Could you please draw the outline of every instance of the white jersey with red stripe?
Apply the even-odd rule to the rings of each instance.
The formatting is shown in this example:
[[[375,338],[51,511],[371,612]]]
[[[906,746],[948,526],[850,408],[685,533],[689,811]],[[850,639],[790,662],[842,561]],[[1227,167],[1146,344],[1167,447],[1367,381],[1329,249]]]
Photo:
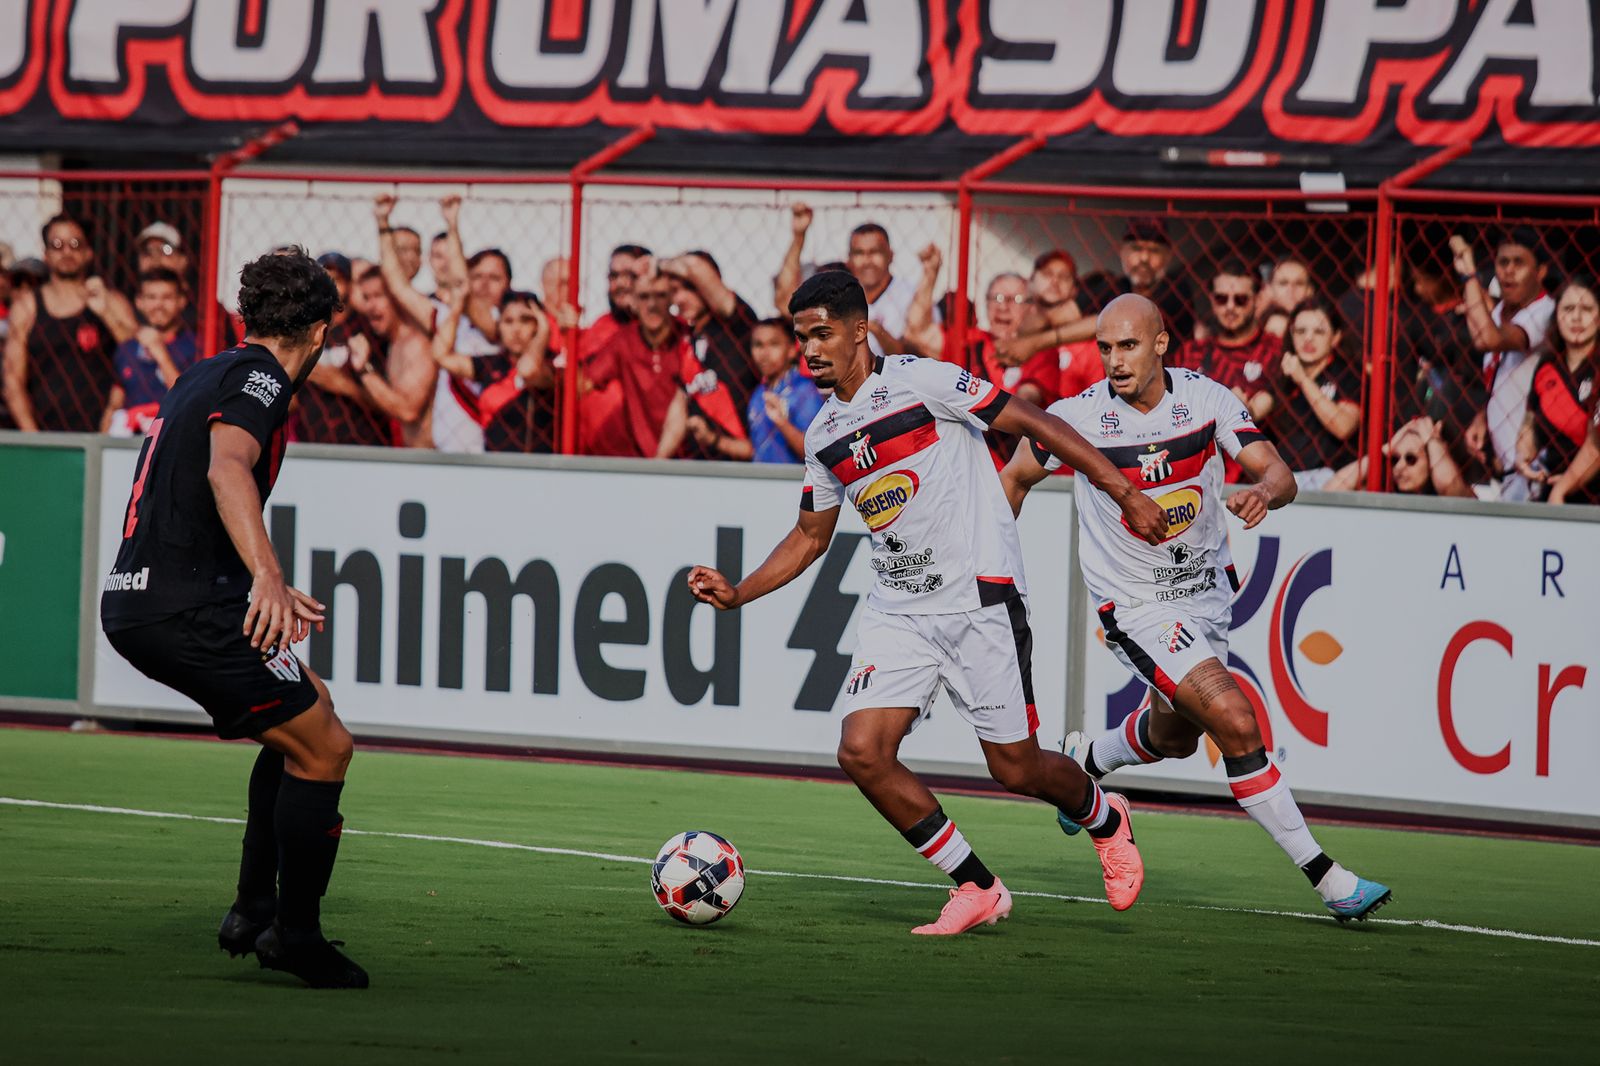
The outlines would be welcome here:
[[[847,500],[864,519],[872,537],[872,567],[878,576],[867,605],[886,614],[936,614],[974,611],[1026,591],[1017,529],[982,434],[1009,400],[1008,393],[951,363],[911,356],[876,358],[873,371],[847,404],[835,395],[825,403],[806,431],[806,476],[801,508],[825,512]]]
[[[1161,545],[1151,545],[1129,530],[1118,503],[1083,477],[1074,479],[1081,565],[1089,591],[1097,604],[1113,603],[1127,608],[1157,603],[1178,606],[1198,617],[1214,617],[1228,608],[1235,580],[1227,539],[1226,510],[1222,497],[1224,466],[1218,447],[1234,458],[1244,446],[1264,438],[1237,397],[1228,388],[1192,370],[1164,370],[1165,393],[1149,412],[1140,412],[1112,392],[1110,381],[1099,382],[1077,395],[1057,401],[1047,409],[1073,427],[1166,510],[1170,530]],[[1049,470],[1059,469],[1060,461],[1034,444],[1036,458]]]
[[[484,386],[478,381],[459,378],[440,368],[437,377],[433,403],[431,428],[435,448],[443,453],[480,454],[484,452],[484,438],[478,410],[478,397]],[[464,317],[458,325],[455,348],[458,353],[477,359],[496,355],[501,349]],[[448,312],[448,306],[434,297],[433,302],[440,316]]]

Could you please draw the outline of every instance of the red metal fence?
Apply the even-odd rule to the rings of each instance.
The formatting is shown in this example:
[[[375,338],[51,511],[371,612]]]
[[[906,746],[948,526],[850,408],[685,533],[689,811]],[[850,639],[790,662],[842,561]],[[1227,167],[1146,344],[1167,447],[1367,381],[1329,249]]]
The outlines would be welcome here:
[[[889,321],[874,343],[965,361],[1044,403],[1092,382],[1098,373],[1090,323],[1105,299],[1132,284],[1162,304],[1173,339],[1168,361],[1201,369],[1236,389],[1306,485],[1534,498],[1572,460],[1596,401],[1594,348],[1578,326],[1564,331],[1549,294],[1600,269],[1600,198],[1465,195],[1386,187],[1335,194],[1275,190],[1117,189],[1009,184],[975,171],[958,182],[858,183],[619,177],[596,172],[627,145],[568,173],[459,176],[235,170],[236,158],[207,172],[12,172],[0,174],[0,237],[16,261],[43,256],[47,276],[72,268],[128,314],[92,315],[72,303],[84,286],[52,285],[46,298],[18,294],[40,284],[14,266],[0,287],[18,335],[7,347],[4,424],[93,431],[111,424],[122,375],[152,374],[138,272],[157,264],[182,274],[190,306],[182,316],[203,352],[224,344],[240,265],[288,243],[353,259],[352,304],[391,303],[344,324],[295,412],[301,440],[434,444],[441,447],[605,452],[603,419],[620,417],[617,385],[594,386],[587,361],[611,326],[613,248],[644,244],[669,274],[685,274],[684,253],[707,252],[736,301],[737,316],[687,335],[681,378],[690,399],[689,455],[740,456],[722,438],[739,435],[758,376],[748,354],[750,322],[779,313],[794,271],[850,260],[852,231],[865,222],[883,227],[894,258],[880,265],[908,294],[922,283],[933,296],[932,322]],[[465,293],[494,298],[505,288],[537,292],[553,325],[537,362],[525,337],[501,342],[495,321],[451,306],[458,282]],[[47,248],[39,227],[60,212],[82,220],[84,248]],[[382,275],[377,197],[393,197],[387,218],[406,279]],[[704,281],[682,276],[665,290],[679,315],[690,318]],[[450,257],[450,216],[465,255],[498,248],[509,271],[475,257],[471,274]],[[1533,282],[1517,282],[1517,242],[1532,243]],[[457,322],[455,351],[432,339],[451,321]],[[1492,324],[1501,296],[1517,306],[1504,324]],[[718,344],[733,344],[736,357],[719,363]],[[635,262],[624,289],[649,271]]]

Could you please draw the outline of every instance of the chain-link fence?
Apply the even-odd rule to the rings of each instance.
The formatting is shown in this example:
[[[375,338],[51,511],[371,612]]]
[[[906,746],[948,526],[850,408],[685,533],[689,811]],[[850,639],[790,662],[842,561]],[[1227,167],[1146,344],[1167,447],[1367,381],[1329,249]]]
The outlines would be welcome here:
[[[0,410],[0,427],[93,433],[113,425],[114,412],[139,399],[140,386],[161,373],[144,332],[153,314],[162,326],[164,354],[179,370],[194,358],[195,338],[203,312],[196,298],[207,185],[204,173],[155,176],[14,172],[0,176],[0,332],[6,338],[5,387]],[[175,283],[153,286],[167,291],[158,310],[141,299],[140,275],[152,271],[172,270]]]
[[[257,255],[302,244],[344,285],[350,308],[293,411],[293,439],[457,450],[559,451],[569,412],[577,452],[654,455],[677,388],[688,397],[682,456],[760,459],[789,400],[773,404],[752,343],[759,321],[782,313],[794,286],[821,267],[853,270],[873,296],[873,347],[957,360],[1041,404],[1083,390],[1103,375],[1092,339],[1094,314],[1119,291],[1143,291],[1162,308],[1172,340],[1167,362],[1208,373],[1238,393],[1306,486],[1538,499],[1574,459],[1594,418],[1599,362],[1584,310],[1599,297],[1588,278],[1600,269],[1600,200],[1393,193],[1393,248],[1378,254],[1373,196],[1354,192],[1338,204],[1282,194],[1061,189],[979,184],[966,233],[950,188],[845,190],[839,184],[582,178],[582,213],[575,226],[570,175],[444,177],[258,173],[219,180],[205,173],[12,173],[0,175],[0,328],[10,333],[0,427],[135,432],[176,371],[204,354],[208,318],[231,343],[239,267]],[[545,308],[543,340],[518,311],[501,323],[503,292],[531,291]],[[216,233],[216,291],[201,292],[207,233]],[[140,285],[150,271],[173,270],[175,293]],[[1390,290],[1374,305],[1379,262],[1392,263]],[[970,257],[966,285],[955,276],[964,240]],[[1571,291],[1569,324],[1556,306]],[[211,192],[221,208],[207,227]],[[63,213],[76,223],[42,228]]]
[[[1070,196],[1042,203],[1036,200],[978,204],[974,215],[972,288],[978,332],[969,337],[969,359],[1043,403],[1079,392],[1103,376],[1093,338],[1094,316],[1115,295],[1134,290],[1152,299],[1162,311],[1169,337],[1167,365],[1199,370],[1237,393],[1306,488],[1320,488],[1358,457],[1370,304],[1371,212],[1348,209],[1328,211],[1244,200],[1196,203],[1165,199],[1097,198]]]
[[[1534,207],[1456,200],[1447,205],[1405,204],[1395,215],[1398,270],[1390,300],[1389,360],[1384,374],[1389,401],[1378,428],[1387,451],[1383,483],[1391,491],[1467,495],[1511,501],[1544,499],[1549,484],[1567,469],[1583,444],[1596,405],[1599,362],[1594,342],[1600,266],[1600,203]],[[1592,490],[1582,490],[1572,499],[1588,499]],[[1566,315],[1557,312],[1558,302],[1570,305]]]

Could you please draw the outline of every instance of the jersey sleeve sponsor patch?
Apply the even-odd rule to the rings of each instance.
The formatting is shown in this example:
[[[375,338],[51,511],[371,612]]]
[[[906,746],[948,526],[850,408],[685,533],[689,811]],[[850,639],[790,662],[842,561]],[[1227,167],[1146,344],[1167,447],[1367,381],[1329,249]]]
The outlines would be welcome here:
[[[219,398],[208,419],[238,426],[251,433],[263,448],[267,447],[274,433],[287,419],[290,395],[287,378],[275,365],[267,366],[260,362],[241,362],[228,371],[221,382]]]

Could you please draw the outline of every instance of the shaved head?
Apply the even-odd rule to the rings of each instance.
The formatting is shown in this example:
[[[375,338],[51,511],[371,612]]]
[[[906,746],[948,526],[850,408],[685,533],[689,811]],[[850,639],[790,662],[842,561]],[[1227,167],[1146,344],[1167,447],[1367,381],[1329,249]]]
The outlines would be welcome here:
[[[1160,310],[1152,301],[1141,295],[1129,293],[1118,296],[1108,303],[1097,319],[1096,339],[1108,380],[1114,393],[1127,402],[1143,410],[1148,410],[1160,401],[1164,386],[1162,359],[1170,342]]]

